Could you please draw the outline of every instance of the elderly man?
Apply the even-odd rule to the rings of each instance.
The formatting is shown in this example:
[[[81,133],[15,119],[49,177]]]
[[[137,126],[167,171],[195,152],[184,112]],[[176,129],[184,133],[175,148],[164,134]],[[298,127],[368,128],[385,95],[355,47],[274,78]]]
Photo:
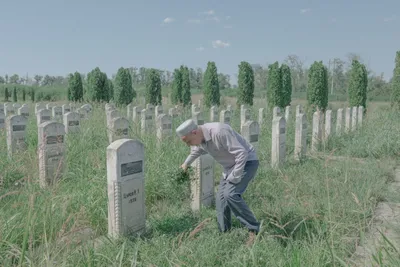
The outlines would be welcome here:
[[[207,153],[213,157],[224,169],[222,177],[220,181],[218,192],[216,199],[217,219],[220,232],[227,232],[231,227],[231,210],[241,224],[248,228],[250,236],[247,244],[249,245],[253,243],[255,235],[259,232],[260,225],[252,212],[242,198],[242,195],[250,182],[256,174],[259,164],[258,158],[254,147],[235,131],[227,124],[215,122],[198,126],[191,118],[181,124],[176,130],[177,135],[189,146],[191,146],[191,152],[184,162],[181,167],[185,170],[193,161],[201,155]]]

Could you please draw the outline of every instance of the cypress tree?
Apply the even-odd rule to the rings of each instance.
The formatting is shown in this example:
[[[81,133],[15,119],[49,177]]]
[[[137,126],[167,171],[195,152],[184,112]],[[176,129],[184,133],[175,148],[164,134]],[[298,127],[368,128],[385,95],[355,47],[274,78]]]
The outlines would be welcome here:
[[[31,101],[34,102],[35,102],[35,92],[33,88],[31,88],[30,97],[31,95]]]
[[[283,64],[281,65],[282,85],[283,103],[283,107],[289,106],[291,103],[292,89],[291,72],[289,66],[285,64]]]
[[[192,105],[191,104],[191,93],[190,80],[190,76],[188,67],[181,66],[182,82],[182,103],[184,107]]]
[[[273,109],[274,107],[278,107],[283,108],[284,106],[284,100],[283,102],[284,97],[282,87],[282,74],[280,66],[279,68],[279,64],[277,61],[274,63],[269,65],[268,67],[269,71],[268,70],[267,91],[267,100],[269,109]]]
[[[253,105],[254,91],[254,73],[253,69],[249,63],[244,61],[242,61],[238,67],[239,67],[238,83],[239,94],[237,100],[237,105],[239,106],[243,104],[249,105],[251,106]]]
[[[4,94],[4,101],[7,102],[8,102],[8,89],[6,86]]]
[[[107,75],[100,70],[99,67],[97,67],[91,71],[88,75],[87,77],[88,81],[87,88],[87,96],[89,100],[99,102],[108,98],[107,77]]]
[[[14,87],[12,95],[13,99],[13,102],[17,102],[17,94],[16,87]]]
[[[206,71],[205,72],[203,81],[204,101],[204,105],[209,108],[214,105],[220,106],[220,97],[219,86],[217,68],[215,64],[215,62],[208,62]]]
[[[136,93],[133,88],[132,83],[131,77],[128,69],[122,67],[118,69],[118,71],[116,75],[114,86],[114,100],[117,105],[127,105],[132,102],[133,98],[136,97]]]
[[[391,84],[391,106],[396,108],[399,109],[400,109],[400,51],[397,51],[396,54],[395,63],[395,67],[393,71],[393,76]]]
[[[323,65],[322,61],[315,61],[311,66],[309,70],[308,79],[307,98],[309,107],[313,113],[316,109],[320,109],[323,113],[327,107],[328,103],[328,75],[327,68]]]
[[[177,104],[182,103],[182,73],[180,69],[176,69],[174,70],[173,79],[172,92],[171,96],[171,100],[172,104]]]
[[[364,64],[362,64],[357,60],[352,60],[352,68],[350,72],[350,77],[348,91],[349,102],[349,106],[353,107],[354,106],[363,106],[365,109],[366,107],[367,92],[368,80],[367,71]]]
[[[108,102],[114,99],[114,91],[113,86],[114,88],[112,80],[108,79],[107,78],[107,83],[106,81],[108,93],[107,95],[108,99],[107,97],[107,102]]]
[[[82,78],[79,72],[75,72],[71,77],[69,80],[69,84],[68,86],[70,91],[70,95],[71,101],[82,101],[83,99],[83,87]]]
[[[161,95],[161,80],[159,72],[155,69],[148,69],[146,75],[146,90],[145,97],[146,103],[148,103],[154,105],[161,105],[162,96]]]
[[[22,101],[24,101],[25,103],[26,99],[26,94],[25,87],[22,91]]]

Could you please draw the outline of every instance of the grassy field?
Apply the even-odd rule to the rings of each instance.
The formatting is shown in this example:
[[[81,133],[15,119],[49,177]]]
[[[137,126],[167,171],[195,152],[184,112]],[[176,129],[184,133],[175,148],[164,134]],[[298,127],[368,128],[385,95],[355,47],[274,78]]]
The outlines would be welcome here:
[[[258,174],[243,196],[262,223],[262,229],[253,247],[245,247],[247,232],[235,219],[234,230],[225,234],[220,234],[217,227],[214,208],[203,209],[199,214],[193,214],[190,209],[189,184],[177,185],[169,174],[179,167],[187,155],[189,149],[175,138],[162,146],[160,151],[156,149],[155,135],[140,137],[135,126],[130,129],[130,137],[140,139],[145,145],[146,168],[145,175],[147,222],[148,233],[140,238],[116,240],[107,240],[107,203],[106,148],[108,144],[104,106],[96,105],[90,119],[82,122],[82,134],[68,136],[66,161],[67,167],[64,179],[52,188],[40,189],[38,182],[37,134],[36,117],[30,116],[28,138],[29,149],[25,153],[16,155],[11,162],[7,157],[5,131],[0,131],[0,174],[5,182],[0,194],[0,266],[235,266],[341,266],[353,252],[356,244],[369,222],[377,202],[383,200],[400,201],[400,197],[388,190],[388,182],[393,181],[393,169],[400,154],[400,141],[398,137],[400,130],[400,114],[389,110],[386,103],[369,103],[368,112],[362,130],[340,137],[333,136],[325,145],[320,153],[308,155],[307,160],[299,163],[293,162],[294,138],[294,108],[287,128],[287,162],[278,170],[270,169],[271,133],[271,114],[261,129],[259,157],[262,161]],[[232,126],[239,131],[239,110],[235,109]],[[211,218],[193,238],[190,233],[207,218]],[[263,101],[257,99],[252,118],[257,119],[257,109]],[[189,116],[189,112],[175,120],[173,128]],[[334,111],[346,104],[334,101],[331,105]],[[215,180],[217,186],[222,168],[217,165]],[[226,98],[224,104],[232,102],[233,98]],[[309,144],[311,140],[311,131],[307,139]],[[294,100],[293,106],[302,102]],[[120,114],[126,114],[125,108]]]

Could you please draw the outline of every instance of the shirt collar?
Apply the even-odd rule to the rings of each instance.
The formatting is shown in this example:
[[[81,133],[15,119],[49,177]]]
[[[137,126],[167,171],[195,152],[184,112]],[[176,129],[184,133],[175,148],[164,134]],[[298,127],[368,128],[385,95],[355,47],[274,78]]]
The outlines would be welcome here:
[[[209,132],[207,128],[203,125],[201,125],[200,128],[202,130],[204,138],[204,141],[207,142],[212,139],[211,138],[211,137]]]

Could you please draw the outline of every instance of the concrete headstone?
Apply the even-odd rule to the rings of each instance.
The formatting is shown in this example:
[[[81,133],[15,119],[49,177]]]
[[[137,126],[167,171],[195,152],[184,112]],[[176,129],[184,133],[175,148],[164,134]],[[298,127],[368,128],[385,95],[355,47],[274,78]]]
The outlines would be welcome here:
[[[273,168],[277,168],[277,167],[285,162],[286,152],[286,122],[284,118],[279,116],[273,119],[272,124],[272,136],[271,159],[271,165]]]
[[[194,176],[191,180],[191,207],[192,211],[199,211],[203,207],[209,207],[213,205],[215,201],[214,186],[214,161],[213,157],[208,154],[205,154],[200,156],[190,165],[194,167]]]
[[[308,124],[306,114],[304,114],[300,113],[300,114],[296,116],[295,142],[294,155],[295,160],[299,161],[302,158],[306,155],[307,149],[307,142]]]
[[[80,114],[76,112],[69,112],[63,115],[63,121],[65,128],[66,134],[72,133],[76,133],[80,132]]]
[[[7,142],[8,154],[9,157],[11,158],[14,153],[18,151],[19,152],[24,151],[27,149],[26,140],[26,132],[27,124],[28,120],[27,117],[19,115],[12,115],[6,119]]]

